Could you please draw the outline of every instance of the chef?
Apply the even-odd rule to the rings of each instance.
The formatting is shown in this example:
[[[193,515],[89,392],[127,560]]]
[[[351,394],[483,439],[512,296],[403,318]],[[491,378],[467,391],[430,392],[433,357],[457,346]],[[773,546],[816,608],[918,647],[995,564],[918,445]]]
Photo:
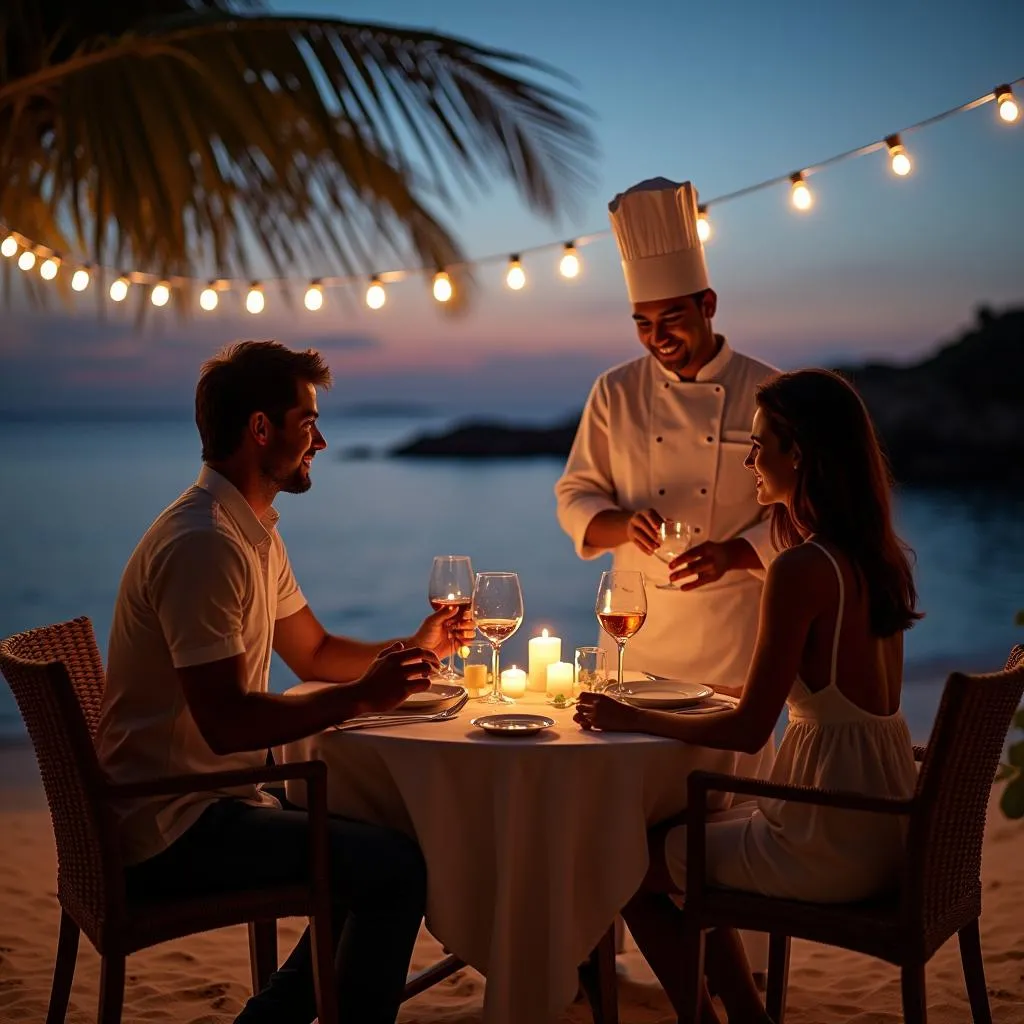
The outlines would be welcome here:
[[[693,185],[656,178],[635,185],[609,203],[610,220],[619,251],[635,328],[645,354],[604,373],[592,387],[565,469],[555,487],[558,520],[582,558],[592,559],[612,550],[614,568],[645,573],[648,614],[643,628],[626,643],[625,667],[738,692],[744,683],[756,636],[763,569],[774,555],[766,512],[756,501],[753,475],[742,465],[749,448],[755,388],[777,372],[773,367],[737,352],[712,327],[718,299],[710,284],[697,226],[697,196]],[[692,528],[691,550],[667,566],[655,556],[661,519],[683,520]],[[616,663],[614,640],[601,636],[612,666]],[[659,589],[654,585],[670,578],[676,589]]]

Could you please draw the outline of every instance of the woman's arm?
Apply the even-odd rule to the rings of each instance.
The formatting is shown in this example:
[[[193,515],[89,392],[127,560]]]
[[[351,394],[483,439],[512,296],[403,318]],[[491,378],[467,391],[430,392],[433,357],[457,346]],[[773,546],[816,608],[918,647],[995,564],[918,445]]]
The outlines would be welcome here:
[[[581,694],[576,720],[585,728],[646,732],[706,747],[756,753],[771,737],[800,665],[811,625],[826,600],[817,556],[812,548],[802,546],[782,552],[769,567],[761,600],[757,640],[742,697],[735,710],[712,715],[688,716],[636,708],[603,695]]]

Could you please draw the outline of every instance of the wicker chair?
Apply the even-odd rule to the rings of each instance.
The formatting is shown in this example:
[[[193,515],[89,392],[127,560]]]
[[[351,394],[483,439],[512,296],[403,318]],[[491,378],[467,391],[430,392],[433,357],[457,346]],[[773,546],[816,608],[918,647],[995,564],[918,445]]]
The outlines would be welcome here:
[[[110,784],[102,773],[94,748],[104,685],[104,669],[89,618],[82,618],[17,634],[0,642],[0,669],[15,695],[35,751],[50,811],[58,857],[57,892],[61,913],[56,963],[46,1023],[65,1021],[81,931],[102,956],[98,1024],[119,1024],[122,1011],[126,957],[131,953],[184,935],[249,922],[254,980],[257,976],[253,922],[290,915],[310,918],[320,1024],[337,1024],[329,890],[325,765],[319,761],[158,779],[136,784]],[[299,778],[307,783],[311,842],[311,880],[309,884],[251,890],[208,898],[134,904],[126,900],[122,861],[111,803],[114,798],[177,794]]]
[[[947,680],[927,749],[915,748],[921,766],[914,794],[907,800],[877,798],[703,772],[692,772],[688,781],[690,824],[687,836],[686,939],[683,961],[690,1011],[680,1016],[680,1024],[692,1024],[699,1019],[699,981],[703,972],[703,928],[730,927],[770,933],[769,972],[766,1009],[775,1024],[783,1024],[791,936],[845,948],[879,958],[900,967],[904,1018],[907,1024],[926,1023],[925,964],[952,935],[957,934],[970,1006],[975,1024],[991,1024],[979,932],[981,905],[980,863],[987,807],[996,770],[1010,722],[1024,692],[1024,646],[1016,646],[1002,672],[984,675],[951,674]],[[707,795],[710,790],[804,802],[826,806],[909,816],[907,856],[899,891],[886,898],[854,904],[819,904],[795,901],[708,886],[705,881],[705,828]]]

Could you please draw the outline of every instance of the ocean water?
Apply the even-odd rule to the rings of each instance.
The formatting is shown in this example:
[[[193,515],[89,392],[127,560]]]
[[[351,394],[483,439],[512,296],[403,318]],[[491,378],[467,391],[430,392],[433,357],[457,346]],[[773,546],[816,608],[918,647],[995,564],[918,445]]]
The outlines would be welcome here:
[[[558,460],[476,462],[343,458],[344,449],[362,446],[376,451],[425,429],[438,429],[445,424],[430,419],[338,418],[322,423],[330,446],[313,464],[314,487],[305,495],[280,495],[281,527],[297,577],[314,611],[329,630],[369,639],[410,633],[428,611],[425,588],[434,554],[469,553],[477,570],[517,570],[523,586],[526,612],[523,628],[503,648],[502,665],[526,665],[526,640],[546,626],[562,638],[567,660],[575,646],[596,642],[597,626],[592,610],[595,586],[606,561],[580,562],[555,521],[552,487],[562,467]],[[199,465],[199,443],[191,422],[47,422],[0,424],[0,635],[84,614],[92,618],[103,651],[121,571],[137,540],[158,512],[194,481]],[[1012,619],[1024,601],[1024,497],[909,491],[898,495],[898,528],[917,553],[917,577],[925,619],[908,634],[904,709],[916,738],[926,737],[947,671],[1000,667],[1011,645],[1024,637]],[[0,741],[24,734],[10,690],[0,685]],[[295,681],[276,658],[270,685],[279,691]]]

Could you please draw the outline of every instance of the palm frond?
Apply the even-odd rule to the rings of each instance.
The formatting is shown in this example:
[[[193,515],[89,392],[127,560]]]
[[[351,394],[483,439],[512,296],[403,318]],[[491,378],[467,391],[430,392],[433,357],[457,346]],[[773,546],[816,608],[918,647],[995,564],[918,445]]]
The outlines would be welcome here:
[[[274,17],[225,0],[156,0],[79,4],[74,0],[12,0],[0,25],[0,218],[54,249],[76,251],[95,264],[133,267],[166,277],[249,276],[266,264],[275,276],[322,271],[360,276],[411,260],[427,271],[458,264],[464,258],[448,224],[457,198],[477,196],[497,177],[512,181],[528,206],[552,218],[571,205],[588,183],[594,148],[585,107],[545,82],[564,78],[556,70],[521,56],[431,32],[329,19]]]

